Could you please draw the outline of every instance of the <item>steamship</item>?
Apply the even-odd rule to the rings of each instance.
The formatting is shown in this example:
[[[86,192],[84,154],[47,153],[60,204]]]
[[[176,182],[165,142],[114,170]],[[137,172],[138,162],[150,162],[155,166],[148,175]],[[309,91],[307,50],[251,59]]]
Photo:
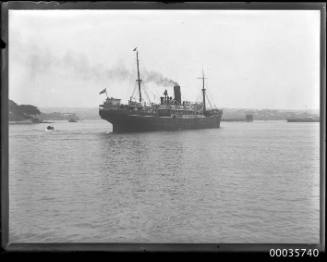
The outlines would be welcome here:
[[[101,118],[110,122],[113,126],[113,133],[141,132],[152,131],[170,131],[188,129],[196,129],[219,128],[222,116],[222,110],[216,109],[207,110],[206,105],[206,93],[204,72],[202,75],[202,103],[193,103],[186,101],[182,101],[181,96],[181,90],[178,84],[173,85],[174,93],[174,98],[168,95],[167,89],[160,98],[160,104],[151,103],[147,104],[142,98],[142,81],[140,76],[139,63],[139,57],[137,47],[132,51],[136,51],[137,80],[138,94],[139,96],[137,101],[131,97],[127,104],[122,104],[120,99],[108,97],[106,88],[99,93],[106,93],[106,100],[99,107],[99,114]]]

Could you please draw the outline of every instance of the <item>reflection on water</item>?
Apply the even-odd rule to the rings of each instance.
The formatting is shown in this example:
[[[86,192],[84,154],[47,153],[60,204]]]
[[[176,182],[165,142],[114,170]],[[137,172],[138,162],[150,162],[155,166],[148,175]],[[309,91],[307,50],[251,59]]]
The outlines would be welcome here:
[[[10,125],[9,151],[10,161],[9,170],[10,194],[10,241],[17,242],[212,242],[228,243],[245,242],[251,243],[284,242],[319,242],[319,123],[254,122],[250,123],[222,123],[221,129],[195,130],[172,132],[157,132],[126,134],[112,134],[110,125],[104,121],[83,121],[76,123],[59,122],[54,124],[56,130],[45,133],[43,125]]]

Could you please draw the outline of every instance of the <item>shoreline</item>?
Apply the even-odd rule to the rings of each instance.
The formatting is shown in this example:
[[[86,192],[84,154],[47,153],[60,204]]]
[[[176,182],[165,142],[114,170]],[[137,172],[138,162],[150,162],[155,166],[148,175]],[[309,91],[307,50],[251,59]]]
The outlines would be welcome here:
[[[15,125],[30,124],[36,124],[51,123],[55,123],[50,121],[49,121],[33,122],[29,120],[23,120],[19,121],[10,121],[8,122],[10,126],[11,125]]]

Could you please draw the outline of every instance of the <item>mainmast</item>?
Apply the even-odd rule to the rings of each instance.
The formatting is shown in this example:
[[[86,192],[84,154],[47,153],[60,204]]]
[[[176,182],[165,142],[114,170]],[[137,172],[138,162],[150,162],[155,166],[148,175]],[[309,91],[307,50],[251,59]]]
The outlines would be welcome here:
[[[203,103],[203,114],[207,113],[206,112],[206,106],[205,93],[206,89],[205,88],[205,79],[206,79],[204,75],[204,73],[202,70],[202,77],[198,78],[201,79],[202,79],[202,87]]]
[[[139,64],[138,51],[136,47],[133,51],[136,51],[136,55],[137,69],[137,80],[136,80],[138,84],[139,96],[139,101],[141,104],[142,100],[141,87],[141,81],[142,81],[140,77]]]

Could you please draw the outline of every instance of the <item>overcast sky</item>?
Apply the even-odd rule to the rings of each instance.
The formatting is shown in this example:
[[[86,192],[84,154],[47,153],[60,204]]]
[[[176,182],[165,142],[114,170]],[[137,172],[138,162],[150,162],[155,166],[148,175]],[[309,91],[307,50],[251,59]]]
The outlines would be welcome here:
[[[126,100],[131,96],[136,83],[135,46],[139,49],[141,76],[144,80],[144,88],[151,101],[157,101],[166,87],[172,96],[172,85],[166,83],[172,80],[181,84],[182,100],[197,101],[201,99],[201,82],[198,78],[203,70],[208,78],[206,85],[211,102],[218,107],[289,109],[319,109],[319,75],[320,15],[319,11],[246,11],[188,10],[35,10],[9,10],[9,98],[20,104],[31,104],[41,107],[96,107],[106,98],[98,92],[107,87],[108,95]],[[161,84],[159,80],[167,80]]]

